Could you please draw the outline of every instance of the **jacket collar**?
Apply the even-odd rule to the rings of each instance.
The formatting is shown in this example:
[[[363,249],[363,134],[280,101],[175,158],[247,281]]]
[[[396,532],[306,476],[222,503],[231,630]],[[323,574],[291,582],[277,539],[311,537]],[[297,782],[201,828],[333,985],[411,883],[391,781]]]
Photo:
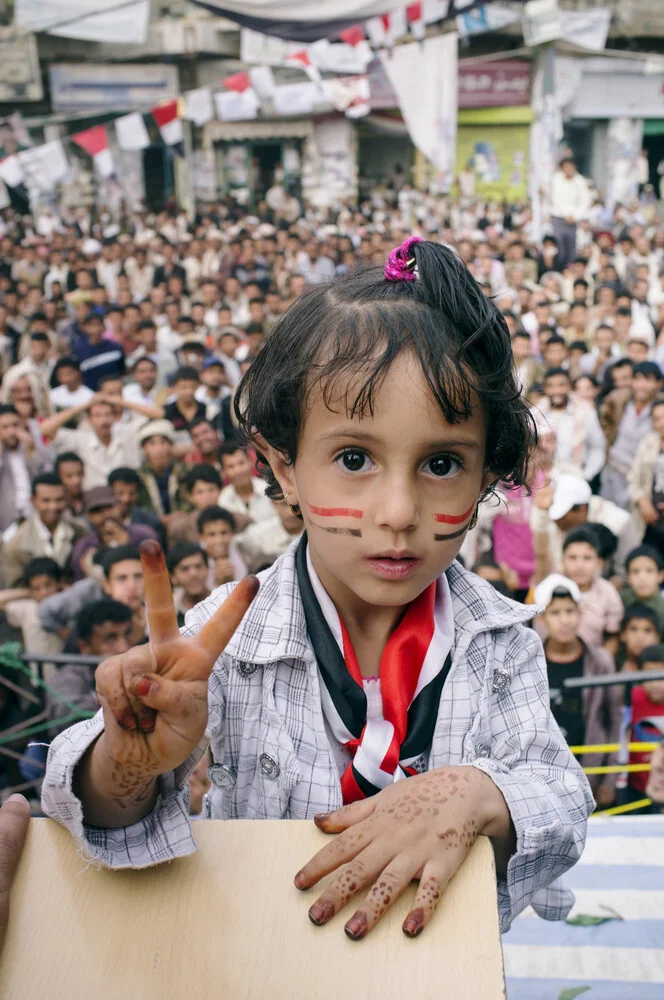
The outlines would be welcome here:
[[[264,664],[283,659],[307,660],[313,656],[307,634],[304,612],[297,582],[294,553],[301,540],[297,539],[270,568],[258,574],[261,585],[250,611],[242,621],[226,647],[226,653],[238,660]],[[529,621],[542,610],[535,606],[524,606],[502,596],[486,581],[467,571],[455,561],[446,572],[452,598],[456,633],[463,632],[474,635],[487,631],[506,628]]]

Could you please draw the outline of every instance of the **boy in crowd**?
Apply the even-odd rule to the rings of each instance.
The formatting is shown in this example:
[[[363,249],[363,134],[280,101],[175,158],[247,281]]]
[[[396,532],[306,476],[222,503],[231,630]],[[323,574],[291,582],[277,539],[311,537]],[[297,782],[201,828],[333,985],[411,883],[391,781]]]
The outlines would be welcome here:
[[[125,524],[143,525],[152,528],[156,533],[161,542],[165,536],[161,524],[157,515],[138,506],[141,487],[141,480],[136,470],[126,467],[120,467],[113,470],[109,475],[108,484],[113,493],[115,509],[120,520]]]
[[[619,734],[622,710],[622,696],[619,686],[588,688],[585,693],[582,689],[565,689],[564,680],[575,677],[591,677],[610,674],[615,670],[614,661],[607,651],[600,646],[588,645],[580,635],[581,607],[582,595],[574,581],[558,574],[552,574],[539,584],[535,591],[535,603],[546,607],[541,619],[548,635],[544,643],[552,712],[569,745],[596,745],[616,742]],[[598,805],[607,806],[615,799],[615,775],[595,775],[590,778]],[[584,757],[584,766],[604,766],[615,762],[615,756],[598,754]]]
[[[167,560],[167,564],[173,588],[173,596],[179,627],[183,626],[186,613],[209,596],[210,590],[208,586],[208,557],[206,552],[198,545],[188,542],[183,542],[171,548]]]
[[[145,524],[124,524],[116,506],[114,492],[110,486],[105,486],[86,491],[84,498],[86,517],[92,531],[77,541],[72,554],[72,564],[77,580],[87,575],[92,575],[90,563],[93,556],[102,548],[133,544],[138,546],[143,541],[150,539],[158,539],[158,533]]]
[[[50,399],[52,407],[56,412],[79,406],[91,399],[94,394],[92,390],[83,384],[80,362],[74,357],[62,357],[56,363],[53,370],[53,375],[57,383],[57,387],[50,390]]]
[[[132,617],[131,609],[124,604],[112,599],[104,599],[90,603],[76,616],[75,627],[78,652],[86,656],[104,658],[126,652],[131,647]],[[70,705],[74,705],[79,711],[93,714],[100,708],[95,687],[95,666],[84,664],[69,664],[59,669],[52,679],[46,701],[46,710],[53,725],[50,731],[52,739],[71,723],[67,721],[59,725],[57,720],[71,715]]]
[[[205,406],[205,415],[208,421],[214,420],[220,410],[223,399],[232,393],[227,383],[225,369],[223,363],[219,357],[212,356],[203,361],[200,379],[202,384],[196,389],[195,398]],[[190,434],[192,429],[190,424]]]
[[[91,577],[77,582],[67,589],[44,600],[39,607],[39,618],[41,625],[46,631],[59,634],[63,639],[69,634],[74,619],[91,603],[107,597],[126,605],[132,613],[131,645],[144,641],[146,631],[143,570],[137,546],[127,545],[108,550],[104,553],[101,563],[105,579],[101,584]]]
[[[220,450],[222,473],[228,484],[220,493],[218,500],[220,506],[234,514],[241,514],[247,516],[255,523],[273,518],[274,514],[271,502],[265,495],[265,481],[252,475],[253,465],[246,449],[234,444],[226,444]]]
[[[83,491],[84,465],[80,457],[75,452],[63,452],[56,458],[54,471],[60,480],[65,492],[66,513],[70,514],[72,517],[79,518],[84,515]]]
[[[622,622],[620,634],[620,644],[615,659],[617,670],[628,672],[638,671],[640,656],[647,647],[660,643],[662,637],[654,614],[651,609],[640,604],[636,604],[627,610]]]
[[[271,565],[303,531],[304,527],[302,519],[293,513],[285,501],[271,501],[275,515],[271,520],[266,520],[251,524],[235,538],[238,550],[248,566],[249,572],[255,573]]]
[[[206,464],[197,464],[190,469],[185,478],[183,487],[189,502],[193,508],[191,512],[184,514],[169,528],[168,539],[170,545],[186,542],[198,544],[199,534],[197,522],[199,513],[217,505],[222,484],[221,476],[215,468]],[[236,522],[233,530],[237,530]]]
[[[61,653],[63,643],[59,635],[45,631],[39,621],[38,608],[41,603],[61,590],[62,584],[62,569],[54,559],[47,557],[38,557],[30,561],[25,568],[23,575],[22,586],[0,592],[0,610],[4,610],[9,625],[21,631],[23,647],[26,653],[42,654]],[[50,671],[44,670],[43,675],[47,682],[54,668]]]
[[[246,565],[233,544],[233,538],[236,528],[234,517],[229,511],[213,506],[202,511],[197,518],[197,525],[201,546],[207,554],[209,561],[208,585],[211,591],[225,583],[243,578],[247,573]]]
[[[579,605],[580,620],[579,634],[589,646],[595,647],[604,645],[612,655],[616,652],[619,632],[624,610],[620,597],[614,586],[601,576],[602,564],[599,552],[599,543],[591,526],[577,528],[569,534],[563,544],[562,573],[576,584],[581,594]]]
[[[185,455],[185,462],[190,465],[207,464],[221,472],[221,464],[219,454],[221,443],[216,427],[218,420],[213,423],[205,418],[194,422],[189,430],[192,441],[192,449]]]
[[[648,607],[655,615],[660,632],[664,632],[664,598],[661,594],[661,588],[664,581],[664,561],[658,550],[650,546],[644,545],[636,548],[628,555],[626,584],[621,590],[620,594],[625,610],[638,603]]]
[[[200,383],[198,372],[192,366],[183,366],[176,371],[173,380],[173,390],[175,394],[175,399],[165,407],[165,417],[171,424],[177,435],[177,440],[187,442],[189,441],[189,430],[194,420],[206,417],[206,406],[195,397]]]
[[[664,738],[664,681],[647,681],[647,671],[664,671],[664,645],[658,644],[645,648],[639,658],[639,668],[644,674],[643,683],[632,686],[631,701],[631,727],[630,742],[656,742]],[[640,800],[648,795],[649,775],[647,771],[629,772],[626,793],[626,802],[634,802]],[[646,764],[651,762],[651,752],[631,751],[629,758],[629,764]],[[664,811],[664,801],[634,810],[636,814],[654,813],[659,814]]]

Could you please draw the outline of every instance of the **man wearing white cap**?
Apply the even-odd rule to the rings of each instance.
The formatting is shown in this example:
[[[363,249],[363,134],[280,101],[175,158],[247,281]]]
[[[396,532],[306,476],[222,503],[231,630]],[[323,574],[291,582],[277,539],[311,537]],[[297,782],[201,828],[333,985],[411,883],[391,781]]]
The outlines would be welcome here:
[[[542,578],[551,572],[559,572],[562,562],[562,548],[565,535],[574,528],[586,523],[600,524],[609,529],[618,539],[617,549],[610,561],[610,576],[624,578],[626,557],[641,541],[639,530],[631,514],[625,510],[599,496],[592,494],[590,486],[582,476],[564,473],[557,476],[554,486],[536,491],[531,519],[531,526],[538,569],[538,578]]]
[[[579,636],[581,592],[575,581],[555,572],[545,578],[535,589],[535,603],[545,609],[537,620],[539,632],[540,622],[545,636],[543,643],[546,659],[550,693],[551,711],[569,745],[597,745],[617,742],[619,733],[622,709],[622,697],[618,687],[582,689],[566,689],[563,683],[570,678],[591,677],[614,672],[614,661],[605,649],[588,645]],[[615,784],[613,775],[593,775],[590,780],[598,805],[609,805],[615,797]],[[616,763],[610,755],[584,755],[584,766],[588,767]]]

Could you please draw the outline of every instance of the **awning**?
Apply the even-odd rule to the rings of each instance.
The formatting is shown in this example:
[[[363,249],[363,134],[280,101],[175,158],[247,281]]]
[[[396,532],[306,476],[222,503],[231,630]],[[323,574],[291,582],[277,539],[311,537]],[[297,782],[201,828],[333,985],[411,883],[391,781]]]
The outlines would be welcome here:
[[[664,135],[664,119],[646,119],[643,123],[643,136]]]
[[[309,119],[293,119],[289,120],[246,121],[230,122],[212,121],[204,126],[204,134],[205,140],[213,142],[221,142],[271,139],[276,138],[306,138],[313,135],[313,121]]]
[[[382,15],[405,6],[404,0],[298,0],[192,0],[196,5],[252,30],[290,40],[302,42],[312,42],[320,39],[337,37],[344,29],[370,18]],[[452,20],[460,13],[466,13],[474,8],[491,4],[495,0],[449,0],[449,4],[439,3],[441,14],[437,20]]]

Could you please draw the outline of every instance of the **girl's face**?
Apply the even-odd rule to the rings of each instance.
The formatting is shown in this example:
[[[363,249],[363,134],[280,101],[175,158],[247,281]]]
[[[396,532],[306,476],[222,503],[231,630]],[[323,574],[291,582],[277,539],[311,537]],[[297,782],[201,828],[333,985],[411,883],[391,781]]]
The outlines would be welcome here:
[[[587,402],[594,403],[597,395],[598,389],[588,377],[578,379],[575,385],[575,390],[578,397]]]
[[[270,461],[289,504],[299,504],[307,530],[313,564],[331,598],[344,604],[353,599],[367,605],[400,607],[412,601],[451,564],[459,550],[481,493],[496,478],[484,468],[486,432],[484,410],[478,405],[469,420],[453,425],[446,422],[427,385],[418,361],[406,352],[396,359],[375,396],[373,414],[350,418],[341,399],[328,409],[320,392],[313,390],[294,465],[288,466],[273,449],[268,449]],[[349,385],[350,401],[359,386]]]

